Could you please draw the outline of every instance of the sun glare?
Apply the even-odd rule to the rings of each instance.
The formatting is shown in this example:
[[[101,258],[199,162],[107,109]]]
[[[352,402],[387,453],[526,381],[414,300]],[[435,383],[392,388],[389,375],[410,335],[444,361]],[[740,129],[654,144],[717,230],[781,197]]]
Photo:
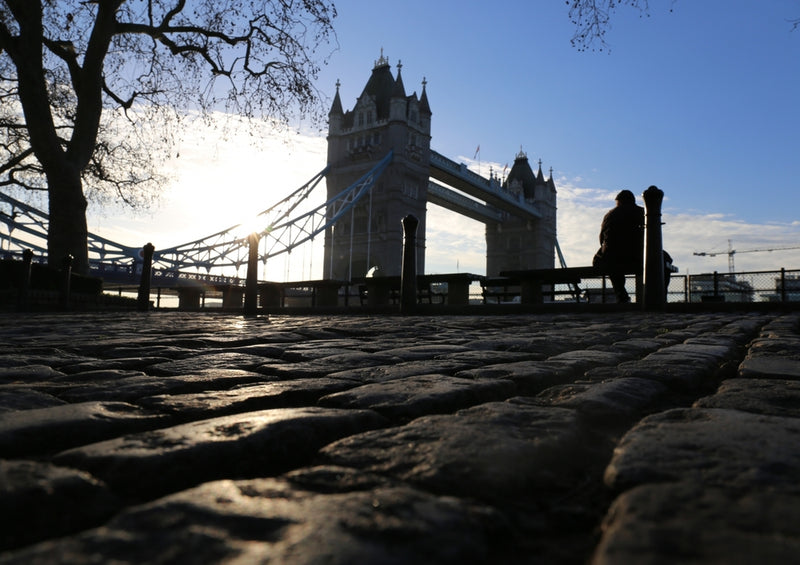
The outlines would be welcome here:
[[[241,238],[243,239],[247,238],[252,234],[257,234],[260,239],[262,233],[270,227],[264,224],[268,220],[263,216],[257,215],[248,218],[234,228],[233,232],[237,238]]]

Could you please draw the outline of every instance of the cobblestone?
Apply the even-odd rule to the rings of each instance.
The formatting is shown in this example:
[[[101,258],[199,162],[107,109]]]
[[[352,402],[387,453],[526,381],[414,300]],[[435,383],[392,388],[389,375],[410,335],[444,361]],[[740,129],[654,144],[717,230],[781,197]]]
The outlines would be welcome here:
[[[0,563],[452,563],[663,564],[682,563],[796,563],[800,538],[800,312],[628,312],[513,314],[498,316],[278,316],[247,318],[230,314],[172,313],[0,314]]]

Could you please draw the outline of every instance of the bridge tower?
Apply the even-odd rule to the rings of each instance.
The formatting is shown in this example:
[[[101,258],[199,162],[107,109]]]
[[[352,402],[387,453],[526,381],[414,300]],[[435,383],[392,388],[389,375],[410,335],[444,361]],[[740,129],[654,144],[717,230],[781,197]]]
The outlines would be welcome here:
[[[424,79],[420,97],[415,93],[406,95],[401,73],[402,65],[398,62],[396,79],[392,74],[388,59],[382,55],[376,62],[370,77],[352,110],[344,112],[339,93],[339,82],[329,115],[327,193],[330,199],[355,182],[392,150],[392,161],[370,193],[362,198],[349,215],[325,232],[324,273],[325,278],[345,279],[364,275],[375,266],[381,275],[400,275],[403,237],[401,219],[411,213],[419,219],[417,235],[417,271],[424,273],[425,238],[427,191],[430,164],[431,114]]]
[[[545,179],[539,162],[538,173],[534,174],[526,154],[521,151],[517,155],[510,172],[503,185],[503,189],[515,197],[536,208],[542,216],[535,220],[525,220],[511,214],[506,214],[503,222],[487,223],[486,228],[487,259],[486,272],[487,276],[497,276],[502,270],[545,269],[553,268],[555,264],[556,232],[556,190],[551,171],[549,179]]]

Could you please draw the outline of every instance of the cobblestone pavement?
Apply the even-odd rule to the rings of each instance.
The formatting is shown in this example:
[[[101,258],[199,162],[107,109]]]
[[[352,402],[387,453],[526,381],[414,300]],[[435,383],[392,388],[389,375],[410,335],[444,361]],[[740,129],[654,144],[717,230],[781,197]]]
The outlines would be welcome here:
[[[251,318],[222,314],[157,312],[0,316],[0,563],[286,563],[290,564],[521,563],[665,564],[682,563],[798,563],[800,554],[800,316],[799,312],[546,314],[494,316],[276,316]]]

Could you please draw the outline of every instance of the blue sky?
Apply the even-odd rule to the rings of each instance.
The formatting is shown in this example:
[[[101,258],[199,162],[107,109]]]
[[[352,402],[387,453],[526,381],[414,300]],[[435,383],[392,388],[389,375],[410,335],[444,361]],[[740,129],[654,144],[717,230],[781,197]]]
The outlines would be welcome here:
[[[628,188],[638,195],[652,183],[665,190],[663,241],[683,272],[727,271],[728,239],[737,250],[800,246],[800,215],[797,204],[800,119],[800,29],[792,31],[790,20],[800,18],[800,4],[795,0],[651,0],[649,16],[624,6],[616,11],[606,38],[610,51],[581,53],[569,43],[574,31],[564,1],[546,0],[481,2],[336,0],[339,15],[334,24],[339,42],[317,85],[330,102],[338,79],[344,109],[352,109],[382,51],[395,69],[399,60],[407,93],[420,90],[424,78],[432,111],[432,149],[488,175],[490,166],[500,172],[522,147],[534,166],[540,158],[546,175],[552,167],[559,197],[559,241],[570,265],[588,264],[596,246],[600,220],[619,189]],[[325,132],[301,134],[268,141],[245,160],[236,138],[218,140],[213,147],[186,139],[181,163],[174,163],[174,182],[158,209],[120,226],[126,237],[143,237],[135,232],[157,235],[166,224],[178,231],[163,235],[165,247],[214,231],[202,209],[194,210],[184,198],[212,174],[241,176],[248,192],[252,205],[262,210],[325,167]],[[431,206],[430,212],[449,228],[428,235],[428,271],[483,271],[483,226]],[[800,268],[799,250],[736,255],[736,270]],[[98,214],[91,229],[109,229],[115,222]],[[694,257],[694,251],[719,252],[717,257]],[[228,226],[218,215],[214,228]]]
[[[418,90],[425,76],[434,117],[432,147],[447,156],[472,155],[479,143],[483,160],[505,163],[522,147],[547,167],[591,186],[645,188],[651,184],[663,185],[673,205],[685,210],[733,214],[746,212],[751,221],[792,221],[798,219],[790,207],[776,205],[798,181],[794,169],[800,146],[800,30],[792,33],[787,19],[800,17],[797,1],[653,0],[649,18],[630,8],[618,9],[607,36],[611,53],[578,52],[569,42],[574,31],[564,2],[550,0],[482,3],[407,1],[399,11],[392,4],[353,0],[336,2],[340,13],[336,26],[341,47],[323,77],[323,83],[342,79],[342,103],[351,108],[381,47],[394,64],[401,59],[406,90]]]

